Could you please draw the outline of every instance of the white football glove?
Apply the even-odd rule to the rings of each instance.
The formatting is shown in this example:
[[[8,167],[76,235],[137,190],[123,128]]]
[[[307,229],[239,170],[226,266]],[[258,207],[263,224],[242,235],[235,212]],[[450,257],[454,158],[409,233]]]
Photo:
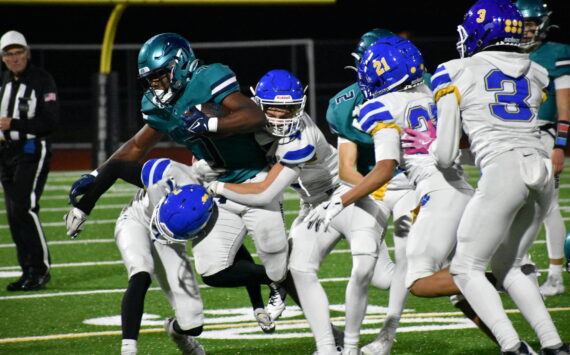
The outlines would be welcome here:
[[[314,226],[315,231],[318,232],[321,225],[323,226],[323,231],[327,232],[332,219],[342,211],[344,207],[340,196],[334,196],[333,198],[318,205],[305,217],[304,221],[308,223],[307,225],[307,229],[310,229]]]
[[[206,183],[205,186],[209,194],[213,195],[211,196],[216,196],[221,195],[224,189],[224,183],[219,181],[211,181],[213,182]]]
[[[79,209],[74,207],[71,211],[65,214],[64,218],[67,230],[67,235],[74,239],[76,238],[83,229],[84,223],[86,222],[87,216],[83,211]]]
[[[199,180],[202,185],[206,184],[215,180],[222,174],[226,172],[226,170],[222,168],[213,168],[209,165],[207,161],[203,159],[193,162],[192,167],[197,179]]]

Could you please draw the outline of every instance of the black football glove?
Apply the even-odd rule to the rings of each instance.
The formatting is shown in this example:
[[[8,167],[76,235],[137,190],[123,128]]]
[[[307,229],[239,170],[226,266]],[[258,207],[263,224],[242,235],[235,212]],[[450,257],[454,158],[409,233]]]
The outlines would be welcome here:
[[[70,190],[69,195],[69,199],[68,204],[75,206],[78,204],[77,197],[85,194],[95,179],[95,176],[91,174],[83,174],[80,179],[76,180],[73,184]]]
[[[204,113],[195,107],[190,107],[185,113],[180,115],[180,119],[184,122],[184,128],[191,133],[199,135],[208,132],[208,123],[210,118]]]

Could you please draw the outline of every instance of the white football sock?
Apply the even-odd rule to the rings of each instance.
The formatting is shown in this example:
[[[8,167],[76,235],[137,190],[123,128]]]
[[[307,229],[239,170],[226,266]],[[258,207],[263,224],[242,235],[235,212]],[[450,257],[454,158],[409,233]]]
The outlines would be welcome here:
[[[508,272],[503,283],[504,289],[514,301],[527,321],[531,326],[539,338],[542,347],[551,347],[562,343],[561,339],[553,322],[550,315],[547,310],[539,290],[536,284],[522,273],[519,267],[515,267]]]
[[[563,266],[564,265],[560,265],[550,264],[549,267],[548,275],[551,276],[556,276],[556,277],[560,276],[560,277],[562,276]]]
[[[467,273],[454,275],[453,279],[473,309],[480,318],[494,334],[501,347],[502,351],[508,351],[516,348],[519,344],[520,340],[511,322],[504,311],[500,297],[495,289],[487,279],[482,271],[477,271],[471,270]]]
[[[389,293],[389,301],[388,305],[387,318],[399,321],[408,298],[409,292],[405,285],[405,282],[407,270],[406,245],[406,238],[394,238],[395,246],[395,250],[396,264]]]
[[[301,290],[298,294],[304,314],[309,323],[316,342],[317,350],[320,354],[328,354],[333,353],[336,349],[335,343],[330,322],[329,304],[327,296],[316,274],[290,270],[297,290]]]
[[[350,279],[347,286],[346,290],[345,307],[346,311],[345,332],[344,343],[346,347],[358,347],[360,328],[364,319],[368,302],[368,290],[376,262],[376,258],[370,255],[352,255],[353,265]]]

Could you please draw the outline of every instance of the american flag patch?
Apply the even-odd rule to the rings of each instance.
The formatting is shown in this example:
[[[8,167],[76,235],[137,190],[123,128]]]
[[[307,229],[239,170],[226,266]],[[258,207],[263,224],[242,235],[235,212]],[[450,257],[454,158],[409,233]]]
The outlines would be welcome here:
[[[56,93],[52,92],[53,93],[48,93],[44,95],[44,102],[55,101],[56,101]]]

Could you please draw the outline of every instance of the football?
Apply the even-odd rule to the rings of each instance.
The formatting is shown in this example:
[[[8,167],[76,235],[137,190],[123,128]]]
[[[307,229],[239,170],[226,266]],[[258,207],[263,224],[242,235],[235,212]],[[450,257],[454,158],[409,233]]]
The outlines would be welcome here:
[[[231,111],[226,107],[221,104],[211,103],[212,102],[207,102],[196,106],[198,109],[209,117],[222,117],[230,113]]]

